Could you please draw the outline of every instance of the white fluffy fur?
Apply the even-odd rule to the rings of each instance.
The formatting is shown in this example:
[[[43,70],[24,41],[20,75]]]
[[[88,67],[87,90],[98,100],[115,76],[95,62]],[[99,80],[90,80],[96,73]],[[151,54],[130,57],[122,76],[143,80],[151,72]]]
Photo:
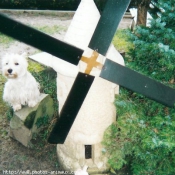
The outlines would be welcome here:
[[[31,73],[27,71],[28,64],[24,54],[21,55],[17,54],[6,54],[2,59],[2,70],[3,74],[8,80],[5,85],[4,90],[3,96],[3,100],[7,102],[13,107],[14,111],[20,110],[23,104],[24,105],[28,105],[29,107],[33,107],[38,103],[40,94],[39,89],[39,84],[31,74]]]
[[[88,166],[85,165],[83,168],[84,169],[79,169],[74,172],[74,175],[89,175],[87,171]]]

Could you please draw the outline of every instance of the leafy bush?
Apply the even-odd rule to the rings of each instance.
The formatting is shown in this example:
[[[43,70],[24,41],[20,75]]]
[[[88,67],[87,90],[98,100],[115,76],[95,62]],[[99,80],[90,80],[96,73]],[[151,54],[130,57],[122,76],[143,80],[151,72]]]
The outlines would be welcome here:
[[[40,86],[40,91],[43,93],[49,94],[53,100],[54,101],[54,105],[55,115],[57,115],[58,109],[57,91],[56,80],[57,74],[53,69],[47,68],[46,69],[39,72],[31,72],[37,81],[39,82]],[[32,64],[32,63],[33,62],[29,63]]]
[[[49,119],[47,115],[41,116],[41,117],[37,119],[36,124],[37,128],[41,129],[40,130],[40,132],[36,134],[34,134],[32,139],[31,142],[30,147],[40,152],[44,147],[48,147],[49,143],[48,145],[47,139],[53,127],[54,126],[58,116],[58,108],[57,91],[56,80],[57,74],[53,69],[45,67],[42,67],[41,65],[30,60],[29,63],[29,69],[32,74],[39,83],[40,85],[40,91],[43,93],[49,94],[53,100],[54,104],[54,116],[51,122]]]
[[[112,170],[117,170],[127,165],[131,165],[132,173],[135,175],[173,175],[175,171],[175,108],[169,108],[134,92],[121,88],[120,93],[116,98],[115,104],[117,109],[117,121],[107,129],[104,138],[104,143],[106,147],[106,152],[109,156],[109,164]],[[175,24],[175,10],[174,8],[175,0],[168,1],[158,0],[157,7],[161,10],[155,19],[151,20],[150,27],[137,27],[133,33],[129,33],[128,35],[130,42],[132,42],[134,47],[131,47],[129,54],[126,59],[126,65],[131,68],[165,84],[174,88],[175,88],[175,35],[174,22]]]

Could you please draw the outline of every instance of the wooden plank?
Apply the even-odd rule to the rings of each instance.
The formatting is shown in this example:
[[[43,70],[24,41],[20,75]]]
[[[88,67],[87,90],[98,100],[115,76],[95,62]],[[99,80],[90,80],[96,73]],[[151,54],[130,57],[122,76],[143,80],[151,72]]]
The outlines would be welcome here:
[[[95,31],[93,35],[89,44],[89,48],[90,48],[97,51],[99,53],[103,55],[106,55],[106,53],[112,40],[118,26],[128,6],[130,2],[130,0],[107,0],[105,8],[98,23]]]
[[[175,89],[173,89],[145,76],[134,71],[128,68],[114,62],[108,59],[106,59],[103,69],[101,72],[100,77],[124,87],[131,90],[144,95],[149,98],[154,100],[169,107],[174,107],[175,99]]]
[[[71,63],[75,65],[77,65],[84,51],[83,50],[64,42],[50,36],[46,34],[35,29],[25,25],[19,22],[9,18],[6,16],[0,13],[0,32],[1,32],[7,35],[25,43],[44,51],[49,53],[53,55]]]
[[[94,77],[86,74],[80,73],[78,73],[78,74],[73,85],[71,90],[61,111],[60,114],[60,116],[49,137],[48,141],[49,143],[58,144],[63,144],[75,119],[78,113],[87,94],[90,88],[92,83],[93,83]]]

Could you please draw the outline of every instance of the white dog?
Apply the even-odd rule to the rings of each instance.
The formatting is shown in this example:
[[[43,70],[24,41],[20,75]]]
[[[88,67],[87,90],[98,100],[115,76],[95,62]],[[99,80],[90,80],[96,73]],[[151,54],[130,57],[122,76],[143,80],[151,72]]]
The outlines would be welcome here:
[[[27,70],[28,65],[27,61],[25,57],[25,53],[21,55],[17,54],[6,54],[2,59],[2,70],[3,74],[8,80],[5,85],[4,90],[3,96],[3,100],[7,102],[13,107],[14,111],[20,110],[22,107],[22,105],[28,105],[29,107],[33,107],[38,103],[40,94],[39,88],[39,84],[31,74]]]

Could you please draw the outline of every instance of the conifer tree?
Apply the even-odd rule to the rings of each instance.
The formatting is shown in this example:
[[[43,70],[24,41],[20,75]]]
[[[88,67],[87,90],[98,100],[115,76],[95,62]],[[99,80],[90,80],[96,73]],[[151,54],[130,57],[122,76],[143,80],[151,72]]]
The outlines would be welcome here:
[[[104,139],[105,149],[104,151],[109,155],[109,162],[111,169],[115,170],[120,169],[126,165],[131,165],[131,170],[134,175],[173,175],[175,171],[175,109],[167,107],[151,100],[141,95],[123,88],[120,88],[120,95],[117,96],[115,102],[117,109],[117,121],[106,131]],[[150,22],[150,27],[138,26],[134,32],[129,34],[130,40],[133,44],[133,46],[128,55],[125,61],[127,66],[135,70],[167,85],[175,89],[175,6],[175,0],[163,1],[165,0],[158,0],[155,5],[159,9],[159,13]]]
[[[136,24],[138,25],[142,25],[146,26],[147,15],[148,9],[149,11],[149,6],[151,2],[151,1],[155,2],[153,1],[155,0],[131,0],[130,7],[134,7],[137,8],[137,20]]]

